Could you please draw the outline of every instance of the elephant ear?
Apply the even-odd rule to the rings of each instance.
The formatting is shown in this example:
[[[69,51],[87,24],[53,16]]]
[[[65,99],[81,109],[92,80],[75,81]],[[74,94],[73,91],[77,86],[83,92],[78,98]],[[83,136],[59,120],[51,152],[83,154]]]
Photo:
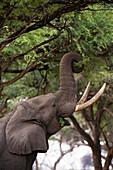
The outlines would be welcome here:
[[[16,108],[13,115],[9,121],[6,127],[6,137],[7,145],[9,152],[17,154],[28,154],[34,151],[41,152],[46,152],[48,148],[48,144],[46,138],[46,132],[42,124],[34,119],[32,118],[36,113],[36,111],[35,110],[30,108],[31,107],[25,107],[25,105],[21,104],[19,104]]]

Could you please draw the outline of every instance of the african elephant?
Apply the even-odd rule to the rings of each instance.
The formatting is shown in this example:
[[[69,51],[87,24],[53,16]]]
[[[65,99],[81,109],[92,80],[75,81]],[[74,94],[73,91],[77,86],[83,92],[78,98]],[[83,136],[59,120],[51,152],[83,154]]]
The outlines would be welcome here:
[[[89,106],[88,102],[84,103],[84,98],[77,104],[77,102],[75,83],[72,70],[77,73],[81,72],[83,70],[83,66],[81,67],[74,66],[74,62],[78,62],[82,60],[82,57],[76,53],[70,52],[63,56],[60,63],[60,86],[59,90],[55,93],[48,94],[35,97],[22,102],[17,103],[13,108],[12,111],[3,118],[0,119],[0,170],[32,170],[32,165],[35,159],[38,152],[46,152],[48,149],[48,138],[52,135],[59,131],[60,129],[66,125],[69,125],[69,122],[64,118],[73,114],[74,110],[81,110],[81,109]],[[59,119],[62,118],[65,124],[61,125]]]

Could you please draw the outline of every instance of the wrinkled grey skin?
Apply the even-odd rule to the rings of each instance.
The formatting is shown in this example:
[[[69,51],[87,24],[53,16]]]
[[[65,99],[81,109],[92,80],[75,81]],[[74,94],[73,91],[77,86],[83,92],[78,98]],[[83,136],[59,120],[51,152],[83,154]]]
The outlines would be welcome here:
[[[64,125],[69,125],[68,121],[64,120],[64,124],[62,127],[59,121],[59,117],[67,117],[71,115],[74,111],[76,103],[76,95],[75,82],[73,76],[72,70],[77,73],[82,71],[84,67],[80,68],[74,67],[72,65],[73,61],[77,62],[83,59],[82,57],[75,53],[71,52],[63,56],[60,63],[60,86],[59,90],[55,93],[48,94],[35,97],[30,99],[25,102],[20,102],[15,105],[10,113],[0,120],[0,170],[32,170],[32,165],[35,159],[38,152],[46,152],[48,148],[48,143],[47,141],[49,137],[59,131]]]

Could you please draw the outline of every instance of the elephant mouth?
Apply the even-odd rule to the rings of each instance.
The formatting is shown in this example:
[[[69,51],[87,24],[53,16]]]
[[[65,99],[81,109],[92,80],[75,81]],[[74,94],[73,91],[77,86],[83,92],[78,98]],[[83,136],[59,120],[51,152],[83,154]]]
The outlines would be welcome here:
[[[66,119],[62,117],[59,117],[59,122],[61,126],[61,127],[68,126],[70,125],[69,121]]]

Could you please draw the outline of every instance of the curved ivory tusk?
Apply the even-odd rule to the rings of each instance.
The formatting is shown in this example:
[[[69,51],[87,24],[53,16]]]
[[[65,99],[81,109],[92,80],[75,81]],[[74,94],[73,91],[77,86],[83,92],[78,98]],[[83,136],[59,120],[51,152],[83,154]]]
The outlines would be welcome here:
[[[75,110],[75,112],[78,111],[82,110],[88,107],[94,103],[95,102],[97,102],[95,101],[99,99],[99,98],[103,93],[105,89],[106,85],[106,83],[104,83],[104,84],[95,96],[88,101],[82,104],[77,104]]]
[[[84,93],[81,98],[77,103],[77,105],[82,104],[86,101],[89,91],[90,87],[90,82],[89,82],[84,92]]]

